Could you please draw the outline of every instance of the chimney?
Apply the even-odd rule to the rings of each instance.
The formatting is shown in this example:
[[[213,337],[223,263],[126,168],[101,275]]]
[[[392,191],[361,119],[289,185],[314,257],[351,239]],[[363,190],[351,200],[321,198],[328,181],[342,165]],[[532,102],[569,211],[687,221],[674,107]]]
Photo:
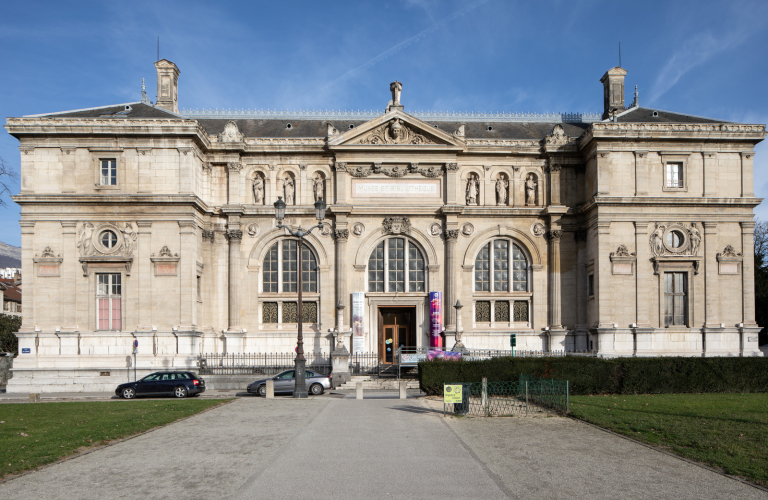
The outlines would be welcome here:
[[[176,65],[172,62],[165,59],[155,62],[157,73],[157,106],[172,112],[178,114],[178,79],[180,72]]]
[[[614,67],[606,72],[600,81],[604,84],[604,112],[601,118],[606,119],[625,110],[624,79],[627,71],[620,67]]]

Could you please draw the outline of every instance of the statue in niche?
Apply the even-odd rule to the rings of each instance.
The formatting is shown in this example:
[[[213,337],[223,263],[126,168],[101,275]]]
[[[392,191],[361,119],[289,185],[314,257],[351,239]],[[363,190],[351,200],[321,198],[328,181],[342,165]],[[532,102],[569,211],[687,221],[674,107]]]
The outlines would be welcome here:
[[[392,95],[392,104],[396,106],[400,105],[400,98],[402,90],[402,82],[396,81],[391,83],[390,88]]]
[[[479,190],[479,182],[477,176],[471,173],[467,181],[466,192],[466,205],[477,205],[479,201],[477,201]]]
[[[92,243],[92,238],[95,231],[95,227],[91,222],[87,222],[83,224],[80,236],[80,241],[78,242],[78,246],[81,252],[81,256],[87,257],[91,255],[93,250]]]
[[[496,182],[496,197],[498,206],[507,206],[507,194],[508,182],[504,176],[500,175]]]
[[[124,239],[124,243],[123,254],[128,257],[132,256],[137,240],[137,234],[134,230],[132,224],[126,221],[125,225],[125,229],[121,230],[123,234]]]
[[[691,224],[691,229],[689,230],[690,244],[690,255],[697,256],[698,249],[702,239],[701,234],[698,229],[695,222]]]
[[[253,180],[253,186],[252,186],[254,198],[254,203],[261,206],[264,202],[264,182],[260,175],[257,174]]]
[[[650,239],[651,248],[654,255],[658,257],[663,255],[664,253],[663,238],[664,234],[665,226],[656,223],[655,226],[654,231],[651,236]]]
[[[294,205],[294,201],[295,185],[293,180],[290,176],[286,176],[284,180],[284,191],[285,201],[287,205]]]
[[[526,206],[536,206],[536,192],[537,184],[536,177],[533,173],[529,173],[526,179],[525,185],[526,197]]]
[[[313,187],[314,201],[316,202],[320,199],[324,197],[324,178],[318,173],[313,180]]]

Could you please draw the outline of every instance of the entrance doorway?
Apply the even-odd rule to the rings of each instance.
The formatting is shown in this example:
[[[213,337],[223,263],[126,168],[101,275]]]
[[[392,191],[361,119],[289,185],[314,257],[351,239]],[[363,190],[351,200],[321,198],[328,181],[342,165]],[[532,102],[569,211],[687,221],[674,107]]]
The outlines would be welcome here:
[[[391,364],[395,361],[396,351],[399,347],[416,347],[416,330],[415,326],[416,316],[416,311],[415,307],[381,307],[378,309],[379,321],[379,354],[380,362],[384,364]]]

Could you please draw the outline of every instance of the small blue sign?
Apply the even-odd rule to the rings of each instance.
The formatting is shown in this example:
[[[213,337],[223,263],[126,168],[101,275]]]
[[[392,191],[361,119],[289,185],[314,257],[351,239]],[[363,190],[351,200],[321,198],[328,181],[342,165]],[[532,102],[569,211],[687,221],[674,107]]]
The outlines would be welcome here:
[[[31,348],[22,348],[22,354],[27,354],[31,353]]]

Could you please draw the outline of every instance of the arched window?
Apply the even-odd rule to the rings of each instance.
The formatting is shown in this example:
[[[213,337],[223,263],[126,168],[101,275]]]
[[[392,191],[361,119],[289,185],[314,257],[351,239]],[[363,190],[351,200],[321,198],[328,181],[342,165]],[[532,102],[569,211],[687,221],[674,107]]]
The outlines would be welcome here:
[[[298,263],[298,250],[297,241],[286,239],[273,245],[265,255],[263,269],[263,291],[267,293],[285,292],[294,293],[298,292],[298,275],[297,271]],[[313,252],[305,243],[302,247],[302,292],[318,292],[317,262]]]
[[[368,292],[422,292],[426,291],[425,261],[419,248],[412,242],[404,238],[389,238],[378,243],[370,255],[368,266]]]
[[[525,255],[517,245],[506,239],[496,239],[484,245],[477,254],[475,265],[475,291],[482,291],[507,292],[511,290],[515,292],[528,292],[528,264]]]

